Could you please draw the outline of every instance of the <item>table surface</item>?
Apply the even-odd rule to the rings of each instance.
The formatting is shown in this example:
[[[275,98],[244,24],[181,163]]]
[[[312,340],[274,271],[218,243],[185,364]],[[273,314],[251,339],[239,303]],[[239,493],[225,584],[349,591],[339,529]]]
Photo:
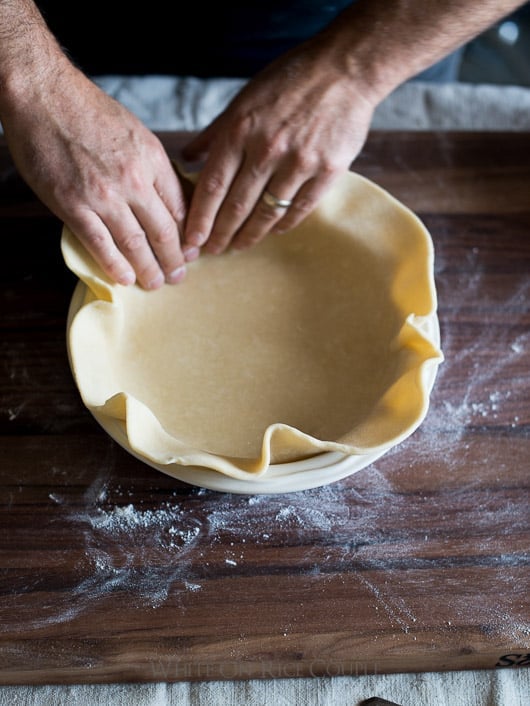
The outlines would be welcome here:
[[[420,216],[433,236],[444,364],[440,368],[425,423],[408,439],[370,466],[340,482],[303,492],[281,495],[230,495],[183,484],[134,459],[105,434],[82,405],[68,365],[65,338],[66,315],[76,280],[63,264],[59,248],[60,223],[35,200],[13,171],[4,143],[0,143],[0,212],[2,237],[0,317],[0,684],[16,684],[199,680],[508,668],[528,665],[530,649],[530,512],[529,508],[530,424],[530,133],[417,133],[373,132],[354,169],[384,187]],[[183,135],[160,133],[169,153],[175,153]]]

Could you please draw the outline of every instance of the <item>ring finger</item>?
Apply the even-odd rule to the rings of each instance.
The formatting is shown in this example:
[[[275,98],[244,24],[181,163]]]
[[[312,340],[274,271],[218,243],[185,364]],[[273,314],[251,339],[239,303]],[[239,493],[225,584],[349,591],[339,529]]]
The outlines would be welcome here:
[[[254,212],[251,218],[246,222],[234,241],[234,247],[241,249],[250,246],[258,242],[270,232],[281,233],[293,228],[303,221],[316,206],[322,196],[331,183],[334,177],[331,175],[327,177],[312,177],[299,184],[294,196],[290,199],[276,195],[282,193],[279,187],[274,186],[271,180],[271,186],[262,194],[261,202]],[[277,200],[281,199],[286,201],[280,212],[280,207],[276,203],[274,207],[268,206],[278,214],[271,226],[265,217],[259,220],[264,205],[272,204],[274,200],[275,195]],[[272,194],[274,198],[268,198]],[[289,199],[291,203],[287,206]]]
[[[248,246],[261,240],[285,214],[286,210],[290,208],[301,182],[280,173],[271,178],[271,174],[263,174],[262,179],[248,178],[248,171],[242,168],[239,175],[235,180],[216,220],[209,250],[213,252],[222,252],[230,243],[240,248]],[[247,234],[242,238],[241,233]]]
[[[258,197],[253,210],[248,219],[244,222],[233,240],[234,248],[243,249],[259,242],[281,221],[285,219],[295,209],[303,183],[295,183],[282,180],[276,175]]]

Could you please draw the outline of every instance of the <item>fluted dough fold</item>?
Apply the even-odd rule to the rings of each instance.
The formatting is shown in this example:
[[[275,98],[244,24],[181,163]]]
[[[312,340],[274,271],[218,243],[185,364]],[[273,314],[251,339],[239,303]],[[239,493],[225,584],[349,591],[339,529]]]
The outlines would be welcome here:
[[[439,346],[431,237],[421,221],[391,195],[362,176],[350,172],[341,177],[303,224],[284,235],[271,235],[252,249],[217,256],[203,255],[190,266],[185,282],[148,292],[137,286],[125,287],[111,283],[67,227],[63,227],[62,250],[67,266],[81,279],[82,300],[69,322],[68,343],[71,365],[83,402],[100,421],[110,417],[121,425],[132,453],[171,472],[175,466],[199,466],[239,479],[251,480],[266,474],[271,464],[280,464],[331,451],[354,455],[390,449],[414,431],[426,415],[434,372],[443,357]]]

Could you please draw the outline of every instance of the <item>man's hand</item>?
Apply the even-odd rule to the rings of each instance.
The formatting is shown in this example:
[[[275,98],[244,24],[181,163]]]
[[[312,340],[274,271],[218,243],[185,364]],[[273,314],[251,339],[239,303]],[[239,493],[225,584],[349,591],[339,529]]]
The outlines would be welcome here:
[[[279,59],[250,81],[223,113],[188,145],[182,156],[191,161],[202,161],[203,165],[191,203],[185,231],[185,246],[202,245],[211,252],[221,252],[229,246],[245,247],[259,241],[269,232],[281,232],[298,224],[314,207],[337,175],[349,168],[363,146],[375,107],[396,87],[449,54],[521,4],[520,0],[395,0],[358,0],[345,10],[322,32]]]
[[[109,277],[123,284],[129,284],[137,280],[144,288],[154,289],[166,282],[175,283],[185,276],[185,259],[180,246],[180,231],[183,227],[186,208],[179,182],[169,159],[157,137],[126,109],[104,93],[76,69],[65,64],[59,80],[42,87],[38,93],[17,102],[17,110],[4,113],[3,120],[6,139],[15,163],[21,175],[36,194],[77,236]],[[189,260],[195,253],[190,250]]]
[[[126,285],[135,281],[149,289],[180,281],[185,273],[185,257],[179,244],[186,213],[186,203],[177,176],[159,139],[124,107],[101,90],[70,62],[49,31],[32,0],[0,0],[0,117],[9,149],[19,173],[45,205],[66,224],[83,243],[109,277]],[[196,249],[187,248],[187,260],[199,254]]]
[[[220,253],[230,246],[244,248],[258,242],[271,231],[279,233],[297,225],[312,211],[335,177],[348,169],[364,143],[372,117],[373,106],[368,94],[362,94],[362,81],[356,87],[343,72],[343,66],[323,59],[315,43],[310,43],[281,58],[251,81],[220,116],[183,149],[184,157],[192,161],[204,160],[191,203],[185,231],[186,247],[205,245],[207,252]],[[283,205],[275,205],[276,200],[284,201]]]

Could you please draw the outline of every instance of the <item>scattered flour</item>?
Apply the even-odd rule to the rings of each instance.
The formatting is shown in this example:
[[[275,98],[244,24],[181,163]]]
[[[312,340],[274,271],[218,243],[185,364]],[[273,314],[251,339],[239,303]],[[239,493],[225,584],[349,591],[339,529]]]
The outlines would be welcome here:
[[[313,587],[340,576],[342,567],[351,580],[353,563],[358,567],[358,583],[373,596],[374,607],[399,630],[407,633],[419,620],[397,587],[402,561],[411,561],[411,547],[416,548],[419,567],[430,547],[443,543],[445,529],[454,532],[455,523],[461,522],[464,543],[466,517],[470,511],[466,489],[459,487],[453,498],[454,511],[439,511],[427,494],[402,492],[392,474],[382,470],[385,456],[354,481],[349,479],[319,488],[292,494],[240,496],[193,489],[181,495],[171,491],[141,502],[133,489],[113,486],[112,475],[95,477],[84,493],[82,506],[56,491],[48,497],[80,544],[82,559],[77,567],[78,581],[65,592],[65,604],[43,605],[42,620],[23,625],[27,629],[72,619],[113,591],[122,591],[142,609],[156,609],[170,600],[184,611],[190,601],[199,600],[214,561],[215,575],[231,577],[245,570],[249,547],[264,552],[264,561],[280,562],[282,553],[276,550],[287,542],[297,542],[297,571],[304,572]],[[409,458],[422,458],[427,453],[447,477],[460,471],[466,433],[492,425],[509,429],[529,420],[521,420],[520,390],[527,390],[530,380],[516,377],[524,367],[518,364],[530,349],[530,333],[521,333],[521,322],[515,320],[503,327],[502,341],[486,325],[467,347],[452,344],[451,332],[442,332],[442,347],[447,360],[440,367],[428,414],[419,431],[388,454],[399,455],[406,446]],[[516,499],[499,510],[485,498],[474,534],[483,533],[483,544],[474,548],[488,556],[492,531],[507,540],[523,521]],[[514,617],[499,609],[498,615],[492,616],[493,628],[505,632],[509,628],[528,635],[530,627],[522,615],[518,625],[506,623]],[[515,590],[506,567],[514,556],[508,556],[505,563],[499,558],[498,580],[504,596]],[[467,604],[453,611],[454,617],[480,622],[482,606]],[[451,367],[473,371],[460,389],[449,389]],[[405,526],[400,538],[398,517],[412,517],[416,535]],[[500,348],[504,354],[483,364],[483,351]],[[21,616],[14,596],[8,610],[18,622]],[[480,278],[470,280],[471,296],[478,296]],[[518,298],[527,296],[527,284],[513,295]],[[430,534],[435,525],[441,537]]]

